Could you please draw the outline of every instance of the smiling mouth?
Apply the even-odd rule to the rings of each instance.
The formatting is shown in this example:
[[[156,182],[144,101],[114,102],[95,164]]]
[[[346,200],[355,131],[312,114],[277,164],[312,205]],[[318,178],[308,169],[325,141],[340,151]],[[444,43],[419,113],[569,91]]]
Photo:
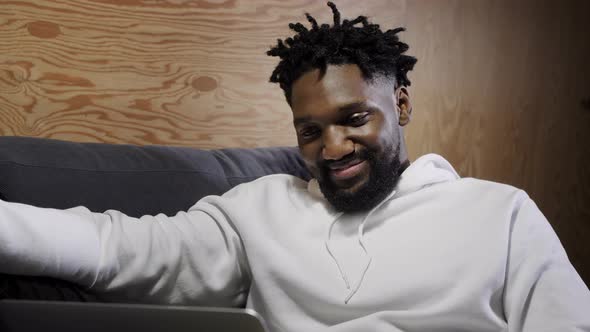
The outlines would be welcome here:
[[[353,178],[360,174],[364,169],[367,163],[367,160],[359,160],[342,166],[334,167],[330,167],[330,175],[335,181],[339,181],[346,180]]]

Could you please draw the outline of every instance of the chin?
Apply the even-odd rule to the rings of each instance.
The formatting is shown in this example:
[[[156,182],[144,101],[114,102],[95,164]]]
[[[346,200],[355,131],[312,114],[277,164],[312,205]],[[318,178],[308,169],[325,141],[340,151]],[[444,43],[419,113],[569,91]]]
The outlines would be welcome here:
[[[369,176],[364,176],[361,178],[355,179],[351,179],[348,184],[339,185],[334,181],[328,180],[332,182],[331,187],[335,189],[332,190],[341,195],[355,195],[365,187],[369,181]]]
[[[337,211],[350,213],[368,211],[373,208],[378,204],[393,190],[394,185],[391,181],[386,185],[381,181],[376,181],[375,177],[370,177],[359,181],[348,187],[339,186],[330,180],[324,181],[318,181],[322,192],[328,201]]]

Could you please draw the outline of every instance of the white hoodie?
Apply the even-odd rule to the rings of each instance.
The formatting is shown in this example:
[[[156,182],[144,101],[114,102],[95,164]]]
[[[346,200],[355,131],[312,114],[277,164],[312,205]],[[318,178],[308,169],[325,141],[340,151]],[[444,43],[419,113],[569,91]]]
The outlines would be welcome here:
[[[541,212],[524,192],[506,185],[466,178],[462,180],[443,157],[431,154],[421,157],[405,170],[394,192],[371,212],[363,214],[343,214],[335,212],[321,194],[315,181],[306,182],[288,175],[272,175],[236,187],[220,197],[208,196],[188,210],[170,218],[162,215],[132,218],[111,210],[103,214],[93,213],[82,207],[63,211],[0,201],[0,272],[51,276],[79,283],[103,294],[108,299],[173,304],[236,306],[244,303],[261,314],[272,331],[590,331],[590,292],[571,265],[561,244]]]

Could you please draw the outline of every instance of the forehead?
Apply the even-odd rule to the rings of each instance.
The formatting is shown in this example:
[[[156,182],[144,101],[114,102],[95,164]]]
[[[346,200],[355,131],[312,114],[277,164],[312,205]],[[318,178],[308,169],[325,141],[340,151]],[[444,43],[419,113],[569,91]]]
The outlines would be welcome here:
[[[379,79],[372,82],[368,82],[363,78],[362,73],[358,66],[353,64],[347,64],[345,65],[329,65],[324,76],[320,78],[320,70],[318,69],[305,73],[293,84],[292,89],[291,106],[294,117],[311,115],[310,113],[317,112],[320,110],[327,111],[336,110],[341,107],[355,103],[380,104],[391,98],[392,94],[391,86],[384,81]]]

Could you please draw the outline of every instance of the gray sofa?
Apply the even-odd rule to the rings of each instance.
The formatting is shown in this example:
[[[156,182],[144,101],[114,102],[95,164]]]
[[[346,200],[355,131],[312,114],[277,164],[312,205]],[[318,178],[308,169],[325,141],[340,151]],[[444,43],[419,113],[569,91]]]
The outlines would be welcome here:
[[[204,150],[183,147],[118,145],[89,143],[77,143],[45,139],[21,137],[0,137],[0,196],[2,200],[62,209],[82,205],[97,213],[110,209],[119,210],[131,216],[151,215],[162,213],[169,215],[186,210],[204,196],[222,194],[234,186],[269,174],[282,173],[291,174],[307,180],[309,175],[295,147]],[[50,300],[99,300],[96,294],[88,293],[69,283],[42,277],[25,277],[0,274],[0,298],[16,298]]]

